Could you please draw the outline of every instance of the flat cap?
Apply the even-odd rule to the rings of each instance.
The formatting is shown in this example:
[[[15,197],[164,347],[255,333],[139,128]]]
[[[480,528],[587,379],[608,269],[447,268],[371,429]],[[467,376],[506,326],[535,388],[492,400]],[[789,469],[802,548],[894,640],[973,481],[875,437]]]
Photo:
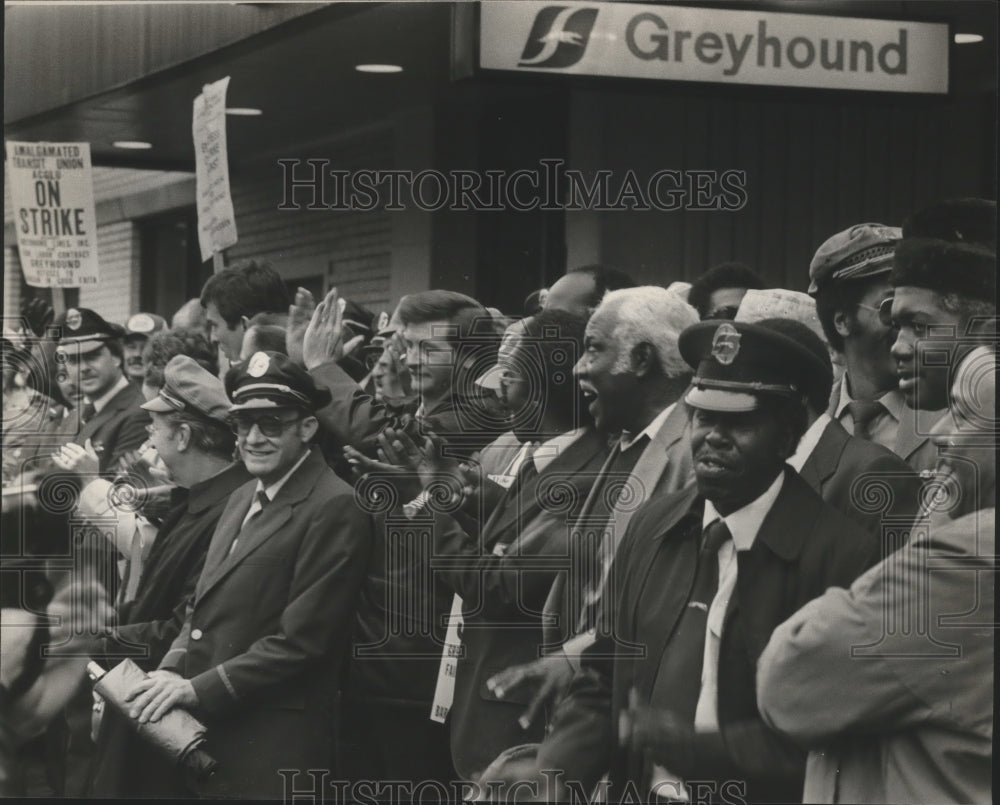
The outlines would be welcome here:
[[[831,369],[829,360],[783,333],[761,325],[710,319],[688,327],[679,336],[679,349],[684,360],[696,371],[685,399],[690,406],[708,410],[738,412],[755,410],[760,405],[760,396],[776,396],[803,399],[814,396],[817,388],[830,385]]]
[[[135,314],[129,318],[125,325],[125,338],[130,339],[134,337],[141,337],[148,338],[154,334],[167,329],[167,322],[161,317],[155,314],[141,312]]]
[[[865,223],[855,225],[832,236],[819,247],[810,264],[808,294],[813,295],[830,283],[858,280],[889,272],[892,268],[894,250],[901,236],[901,229],[877,223]]]
[[[141,406],[145,410],[164,414],[178,412],[190,413],[225,425],[230,404],[222,381],[201,366],[193,359],[185,355],[176,355],[164,367],[164,384],[158,395]]]
[[[973,299],[996,300],[996,201],[971,198],[948,200],[933,204],[913,214],[904,222],[903,238],[898,247],[890,282],[894,287],[911,286],[929,289],[943,294],[958,293]]]
[[[225,389],[233,404],[229,409],[230,412],[253,409],[263,409],[292,406],[315,410],[324,407],[332,400],[329,390],[317,386],[310,375],[281,352],[258,351],[238,367],[229,370],[225,378]]]
[[[70,308],[53,323],[61,328],[62,332],[59,341],[59,347],[78,347],[81,352],[89,352],[101,347],[105,342],[123,338],[125,331],[118,325],[110,323],[93,310],[85,308]]]

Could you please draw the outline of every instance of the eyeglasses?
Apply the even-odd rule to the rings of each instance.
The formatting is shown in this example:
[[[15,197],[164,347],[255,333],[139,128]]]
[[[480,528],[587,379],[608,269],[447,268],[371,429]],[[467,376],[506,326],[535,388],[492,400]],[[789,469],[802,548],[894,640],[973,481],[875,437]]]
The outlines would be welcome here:
[[[880,322],[883,326],[894,329],[898,329],[897,324],[893,321],[891,312],[893,300],[893,297],[888,297],[879,304],[876,310],[877,315]]]
[[[280,437],[290,426],[301,421],[302,417],[296,417],[292,419],[286,419],[273,415],[252,416],[245,414],[235,414],[229,420],[232,431],[238,436],[245,437],[252,429],[255,424],[263,436],[270,438]]]

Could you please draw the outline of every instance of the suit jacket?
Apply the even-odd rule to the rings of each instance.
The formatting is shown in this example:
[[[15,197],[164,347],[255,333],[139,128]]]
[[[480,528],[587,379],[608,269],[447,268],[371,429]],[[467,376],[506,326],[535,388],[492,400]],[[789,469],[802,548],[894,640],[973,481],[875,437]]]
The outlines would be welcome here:
[[[995,566],[995,509],[990,508],[954,520],[931,520],[901,549],[856,580],[848,589],[832,588],[776,629],[759,661],[758,699],[764,719],[811,751],[805,781],[805,801],[893,803],[928,802],[985,803],[993,801],[993,702]]]
[[[160,664],[191,680],[199,700],[197,711],[208,727],[207,751],[219,761],[219,769],[200,794],[261,798],[281,798],[284,782],[277,769],[329,768],[332,756],[333,704],[349,642],[350,627],[372,540],[371,519],[355,505],[352,490],[328,469],[320,452],[315,448],[261,513],[242,526],[255,495],[256,481],[245,484],[233,494],[217,524],[183,629]]]
[[[167,515],[149,552],[135,599],[118,609],[118,627],[101,645],[106,667],[112,667],[124,656],[129,656],[146,671],[156,668],[183,625],[188,601],[200,576],[208,546],[220,517],[233,493],[252,479],[243,464],[239,462],[187,490],[173,490],[179,502]],[[89,797],[179,796],[186,793],[174,769],[169,768],[152,747],[135,739],[135,734],[125,718],[109,707],[105,712],[98,737]]]
[[[569,553],[570,524],[579,511],[608,452],[606,437],[588,429],[551,461],[537,476],[505,496],[479,533],[467,534],[445,515],[438,518],[434,532],[436,555],[466,560],[440,572],[445,584],[463,599],[462,657],[458,664],[452,708],[449,714],[453,763],[462,779],[474,779],[502,750],[525,741],[542,739],[543,723],[525,732],[516,721],[528,701],[514,693],[501,701],[485,687],[488,679],[505,668],[537,659],[543,641],[542,610],[559,565],[566,565]]]
[[[614,508],[609,525],[617,545],[626,532],[630,521],[642,503],[687,486],[694,477],[686,406],[679,400],[654,437],[646,447],[630,474],[628,483],[633,492],[623,492]],[[574,635],[583,602],[571,599],[567,587],[567,573],[560,573],[553,585],[545,605],[546,646],[553,648]],[[595,507],[596,501],[590,497],[584,504],[579,520],[584,521]]]
[[[723,754],[695,756],[696,767],[670,770],[690,780],[736,781],[746,802],[787,802],[801,799],[805,753],[763,723],[756,710],[755,665],[774,628],[832,584],[848,584],[878,559],[878,541],[821,500],[795,472],[787,468],[781,491],[764,519],[751,550],[737,552],[738,579],[725,616],[718,663],[718,717]],[[643,759],[616,749],[618,714],[628,706],[628,691],[635,686],[641,703],[649,703],[662,656],[693,585],[701,534],[702,503],[694,484],[678,492],[650,501],[635,515],[616,558],[614,594],[603,598],[616,630],[586,651],[581,669],[556,713],[551,732],[539,749],[539,769],[565,769],[567,781],[578,780],[591,787],[609,768],[615,785],[634,784],[643,799],[649,794]]]
[[[915,472],[933,471],[937,462],[937,447],[928,437],[931,427],[945,414],[947,409],[933,411],[912,409],[905,406],[900,420],[895,441],[891,448],[892,452],[904,459]],[[828,413],[836,419],[836,408],[840,399],[843,377],[834,382]]]
[[[819,440],[800,470],[800,475],[825,501],[872,534],[881,534],[883,518],[887,517],[896,522],[913,520],[918,512],[921,480],[903,459],[880,445],[851,435],[834,419],[825,428]]]
[[[110,399],[104,407],[82,426],[72,441],[82,446],[89,437],[98,455],[101,475],[114,474],[118,461],[125,453],[137,449],[147,438],[146,427],[151,421],[148,413],[139,407],[145,402],[142,392],[130,383]]]

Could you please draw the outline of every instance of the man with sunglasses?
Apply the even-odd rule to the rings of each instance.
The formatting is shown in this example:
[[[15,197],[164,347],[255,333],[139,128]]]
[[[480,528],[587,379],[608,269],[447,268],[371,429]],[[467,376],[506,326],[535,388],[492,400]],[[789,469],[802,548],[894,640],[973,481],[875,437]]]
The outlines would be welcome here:
[[[81,494],[81,509],[117,518],[113,532],[122,555],[129,559],[114,629],[100,640],[94,657],[109,668],[128,655],[144,670],[155,669],[183,624],[184,605],[195,589],[215,527],[232,494],[251,479],[242,463],[232,462],[234,439],[227,418],[230,405],[222,381],[185,354],[170,359],[163,372],[164,384],[156,396],[142,406],[154,420],[148,428],[150,441],[177,485],[171,495],[172,507],[157,530],[126,508],[112,508],[109,481],[94,479]],[[88,797],[182,796],[188,794],[171,765],[149,744],[136,740],[128,720],[109,707],[102,718]]]
[[[218,772],[197,791],[205,797],[282,798],[286,782],[278,770],[328,769],[333,755],[334,707],[362,581],[373,540],[371,519],[355,505],[352,489],[328,468],[319,450],[310,446],[319,427],[314,411],[329,403],[330,395],[284,355],[260,351],[226,375],[226,389],[234,405],[229,409],[238,449],[253,480],[234,492],[217,526],[181,632],[154,673],[133,692],[131,715],[141,723],[155,721],[175,706],[194,711],[208,727],[206,751],[219,762]]]
[[[833,387],[828,413],[851,434],[887,447],[906,461],[916,471],[931,471],[935,461],[934,447],[925,436],[943,411],[914,413],[908,406],[898,387],[895,364],[890,352],[896,332],[879,319],[879,305],[893,293],[888,279],[901,229],[876,223],[863,223],[851,227],[832,236],[819,247],[810,264],[808,293],[816,299],[817,314],[830,346],[844,357],[845,374]]]

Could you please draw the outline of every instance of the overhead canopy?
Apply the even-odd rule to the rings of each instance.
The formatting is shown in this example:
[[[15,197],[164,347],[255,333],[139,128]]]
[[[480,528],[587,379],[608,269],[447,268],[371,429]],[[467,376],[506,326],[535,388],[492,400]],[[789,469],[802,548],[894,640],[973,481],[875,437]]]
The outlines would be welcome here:
[[[259,117],[231,117],[228,129],[230,163],[286,154],[289,143],[303,144],[383,118],[388,111],[428,102],[436,88],[449,84],[451,6],[445,3],[341,3],[328,5],[208,4],[161,5],[153,3],[106,6],[13,6],[5,10],[5,138],[32,141],[90,141],[94,164],[191,170],[194,160],[191,129],[192,103],[204,84],[231,75],[227,106],[262,109]],[[397,63],[406,69],[395,75],[356,72],[356,64]],[[117,141],[146,141],[154,147],[145,151],[125,151],[111,145]]]
[[[205,84],[230,74],[229,107],[261,108],[261,117],[231,117],[228,129],[230,163],[289,155],[289,147],[307,144],[378,121],[390,112],[428,103],[455,90],[450,74],[453,3],[394,2],[390,3],[276,4],[260,3],[130,4],[49,6],[39,3],[5,7],[5,135],[6,139],[91,142],[94,164],[192,170],[191,102]],[[950,0],[863,2],[836,0],[727,3],[729,7],[953,22],[953,31],[983,35],[983,43],[953,47],[951,87],[954,94],[996,92],[996,6],[993,0]],[[397,74],[359,73],[353,68],[365,63],[392,63],[405,68]],[[123,140],[147,141],[154,147],[145,151],[124,151],[111,144]]]

